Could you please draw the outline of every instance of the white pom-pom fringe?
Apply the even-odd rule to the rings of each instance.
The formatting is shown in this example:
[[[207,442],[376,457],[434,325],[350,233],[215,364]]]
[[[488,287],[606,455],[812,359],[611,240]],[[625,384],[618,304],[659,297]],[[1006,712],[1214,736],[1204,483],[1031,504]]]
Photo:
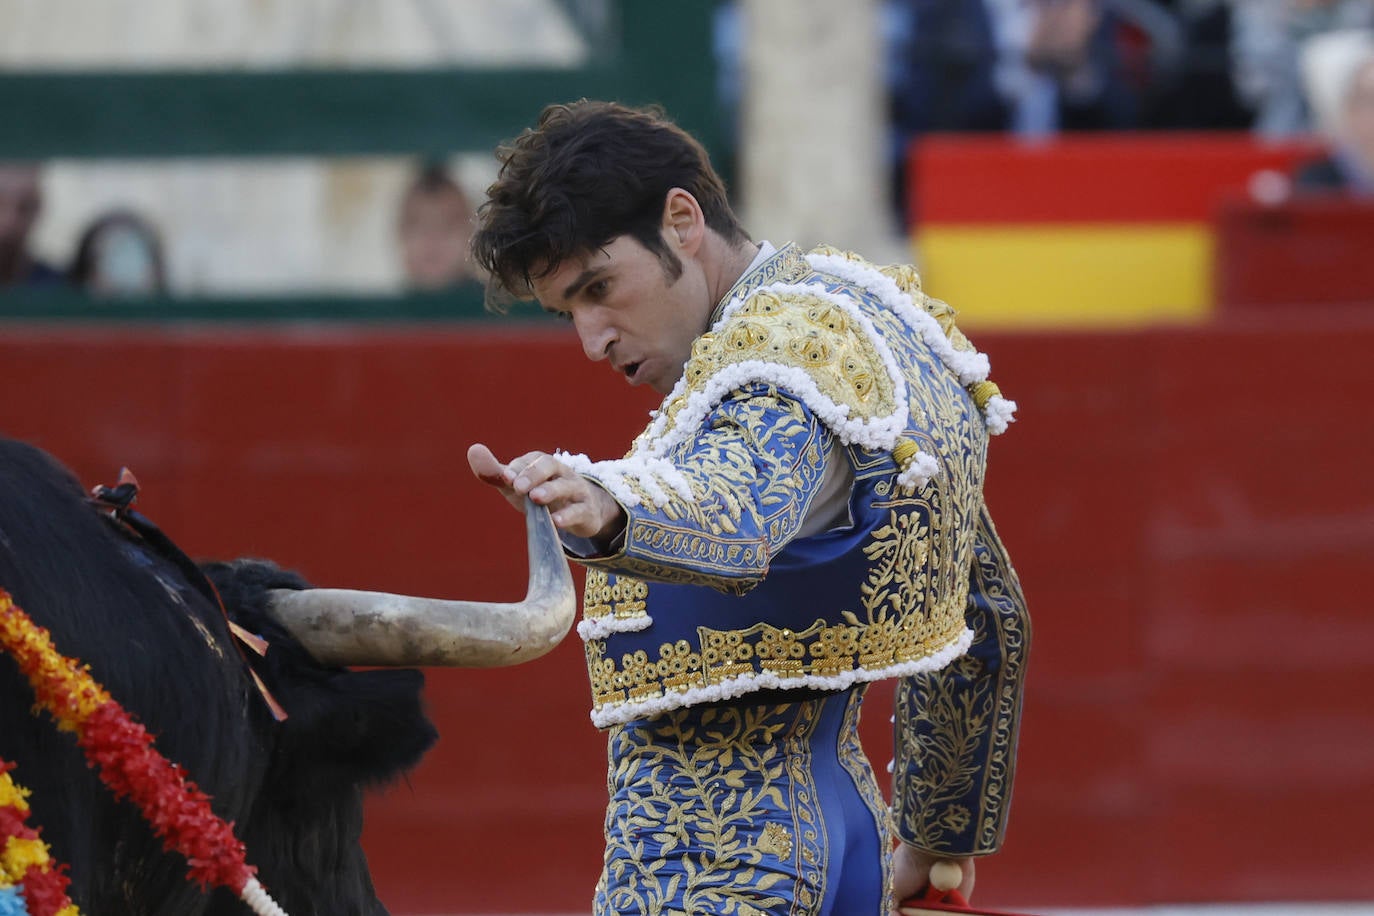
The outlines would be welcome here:
[[[897,484],[909,492],[914,492],[924,487],[939,470],[939,463],[937,459],[925,452],[918,452],[897,477]]]
[[[566,465],[576,473],[583,474],[593,463],[589,457],[584,454],[578,453],[569,453],[562,450],[557,450],[553,453],[553,457]]]
[[[556,452],[554,456],[576,473],[593,478],[627,508],[633,508],[647,502],[651,508],[658,508],[670,502],[669,489],[680,498],[689,501],[694,498],[689,480],[667,459],[633,455],[628,458],[594,462],[584,455]],[[635,489],[635,484],[643,491],[646,500]]]
[[[846,444],[858,444],[871,449],[890,449],[904,428],[908,410],[904,382],[899,391],[900,397],[892,414],[866,419],[849,417],[848,405],[839,404],[824,395],[805,369],[757,360],[747,360],[726,367],[710,377],[704,389],[691,393],[678,413],[670,430],[661,425],[642,438],[639,443],[653,458],[635,456],[624,461],[639,460],[667,462],[659,457],[680,441],[684,441],[727,396],[754,383],[774,385],[787,391],[808,406],[816,416]]]
[[[847,444],[858,443],[870,448],[889,448],[903,427],[909,409],[906,380],[888,346],[871,321],[851,299],[832,293],[819,284],[794,284],[774,283],[755,292],[792,293],[824,299],[844,311],[861,329],[878,353],[893,384],[896,408],[891,416],[874,418],[868,421],[848,417],[848,407],[823,396],[803,369],[758,360],[747,360],[730,366],[711,377],[705,389],[687,394],[687,378],[682,376],[664,402],[669,404],[685,394],[686,400],[669,430],[667,413],[659,411],[638,441],[650,455],[662,455],[683,439],[731,392],[752,381],[777,385],[788,390],[802,401]],[[748,300],[738,299],[729,304],[710,330],[717,333]]]
[[[880,299],[910,327],[922,335],[927,344],[958,377],[963,386],[987,379],[990,370],[988,358],[978,351],[963,351],[955,349],[937,320],[919,305],[889,277],[876,268],[859,264],[839,256],[811,254],[806,257],[814,269],[829,273],[866,289]]]
[[[985,409],[985,417],[988,430],[992,435],[1000,435],[1006,431],[1009,424],[1015,420],[1016,402],[1007,399],[999,395],[995,395],[989,399]]]
[[[622,618],[612,616],[581,619],[577,625],[577,632],[584,642],[594,639],[603,639],[614,633],[641,631],[648,628],[653,622],[648,613],[638,616]]]

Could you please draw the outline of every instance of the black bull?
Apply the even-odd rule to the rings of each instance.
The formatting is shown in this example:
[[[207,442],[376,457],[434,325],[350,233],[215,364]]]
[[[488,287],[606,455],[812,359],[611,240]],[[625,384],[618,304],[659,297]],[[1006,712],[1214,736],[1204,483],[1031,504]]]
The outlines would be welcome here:
[[[290,718],[276,723],[256,690],[219,610],[177,568],[88,505],[79,482],[47,455],[27,445],[0,439],[0,585],[51,636],[58,651],[88,664],[93,676],[156,737],[157,748],[211,796],[214,812],[233,824],[263,885],[289,914],[385,914],[375,894],[360,842],[363,789],[395,779],[416,763],[437,737],[421,706],[422,674],[413,670],[354,671],[318,665],[265,611],[266,589],[305,587],[301,578],[260,561],[205,565],[234,619],[272,644],[259,672]],[[0,756],[17,764],[13,777],[32,791],[30,823],[40,828],[56,859],[70,864],[72,902],[91,914],[243,914],[247,908],[228,891],[204,892],[186,879],[186,861],[164,849],[130,802],[114,800],[85,762],[72,734],[58,731],[47,713],[33,713],[34,694],[12,659],[0,650]]]

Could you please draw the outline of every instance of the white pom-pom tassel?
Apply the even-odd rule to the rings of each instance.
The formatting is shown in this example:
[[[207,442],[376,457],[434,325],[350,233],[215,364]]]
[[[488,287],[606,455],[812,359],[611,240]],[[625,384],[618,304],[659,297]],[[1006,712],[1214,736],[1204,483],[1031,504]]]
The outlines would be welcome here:
[[[1016,402],[1006,399],[998,394],[989,399],[985,409],[985,417],[987,428],[992,435],[999,435],[1005,432],[1009,424],[1015,420],[1014,414],[1017,408]]]
[[[925,452],[918,452],[905,466],[897,478],[897,484],[909,492],[914,492],[925,486],[931,478],[939,472],[939,463],[937,459]]]

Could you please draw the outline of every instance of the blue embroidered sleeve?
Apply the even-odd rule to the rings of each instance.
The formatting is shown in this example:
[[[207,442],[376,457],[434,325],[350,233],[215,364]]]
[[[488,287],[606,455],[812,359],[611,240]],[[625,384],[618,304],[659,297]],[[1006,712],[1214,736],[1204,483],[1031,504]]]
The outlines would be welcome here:
[[[801,401],[773,386],[759,383],[735,391],[708,414],[698,434],[671,450],[664,458],[598,462],[586,475],[602,483],[626,508],[628,522],[620,549],[610,556],[578,560],[586,565],[654,581],[701,584],[726,592],[742,593],[763,579],[772,557],[797,533],[835,452],[833,436]]]
[[[966,616],[975,638],[967,654],[939,672],[906,678],[899,683],[896,700],[893,811],[894,827],[901,840],[928,851],[952,857],[993,853],[1000,847],[1006,822],[1014,773],[1030,622],[1017,577],[985,505],[980,516]]]

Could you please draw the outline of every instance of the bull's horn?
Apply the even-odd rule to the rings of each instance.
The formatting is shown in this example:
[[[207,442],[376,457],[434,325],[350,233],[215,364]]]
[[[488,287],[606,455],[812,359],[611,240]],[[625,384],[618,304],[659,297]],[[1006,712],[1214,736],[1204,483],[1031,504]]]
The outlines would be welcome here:
[[[530,576],[525,600],[515,603],[452,601],[340,589],[274,590],[271,611],[319,663],[338,665],[484,667],[508,666],[534,659],[550,651],[567,634],[575,614],[576,598],[569,568],[547,509],[527,500],[525,507]]]

